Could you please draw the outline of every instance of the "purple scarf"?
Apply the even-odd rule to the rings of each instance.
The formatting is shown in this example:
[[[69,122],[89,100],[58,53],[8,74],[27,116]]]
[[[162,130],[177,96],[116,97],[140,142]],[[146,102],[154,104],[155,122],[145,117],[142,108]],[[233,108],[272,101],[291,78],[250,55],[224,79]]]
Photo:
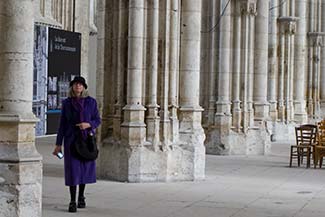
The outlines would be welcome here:
[[[74,108],[79,114],[79,123],[85,122],[84,121],[84,110],[85,98],[82,98],[72,97],[72,105]],[[83,139],[86,139],[87,137],[88,131],[87,129],[85,130],[81,130],[81,132]]]

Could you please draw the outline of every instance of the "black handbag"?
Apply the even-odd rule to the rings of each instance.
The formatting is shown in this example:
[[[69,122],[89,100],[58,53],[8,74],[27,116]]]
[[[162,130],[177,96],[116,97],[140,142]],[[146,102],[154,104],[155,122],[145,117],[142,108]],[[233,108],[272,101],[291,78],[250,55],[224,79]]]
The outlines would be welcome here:
[[[72,152],[76,158],[77,157],[79,160],[86,161],[96,160],[98,156],[98,149],[95,136],[91,133],[90,132],[85,140],[83,139],[81,134],[79,130],[79,133],[76,134],[74,143],[72,145],[73,150],[72,151]]]

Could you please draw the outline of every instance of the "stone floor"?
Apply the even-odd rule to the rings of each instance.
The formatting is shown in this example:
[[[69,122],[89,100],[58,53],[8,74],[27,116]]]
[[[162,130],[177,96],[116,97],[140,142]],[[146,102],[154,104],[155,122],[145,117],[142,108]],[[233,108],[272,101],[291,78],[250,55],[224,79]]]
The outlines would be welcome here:
[[[87,209],[78,210],[77,215],[66,212],[69,199],[68,189],[64,186],[63,173],[63,161],[51,156],[54,138],[37,138],[37,146],[44,159],[43,198],[43,217],[63,217],[75,215],[82,217],[186,217],[301,217],[325,217],[325,169],[288,168],[289,143],[279,142],[273,145],[271,156],[216,156],[208,155],[206,165],[206,180],[198,182],[157,183],[133,184],[99,180],[97,184],[86,186],[86,193]]]

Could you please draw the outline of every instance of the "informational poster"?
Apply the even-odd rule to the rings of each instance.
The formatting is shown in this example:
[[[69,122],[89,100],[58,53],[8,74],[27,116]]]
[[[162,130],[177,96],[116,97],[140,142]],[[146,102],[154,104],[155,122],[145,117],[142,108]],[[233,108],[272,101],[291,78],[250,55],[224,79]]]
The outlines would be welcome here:
[[[36,131],[36,136],[40,136],[46,134],[46,124],[47,102],[47,80],[48,58],[47,60],[48,54],[48,28],[45,26],[35,25],[34,32],[34,49],[33,70],[34,74],[33,79],[33,111],[35,115],[39,120],[36,124],[35,133]]]
[[[33,95],[33,112],[40,121],[36,125],[36,136],[39,136],[47,134],[53,134],[57,133],[62,104],[62,102],[68,95],[70,81],[77,75],[80,75],[81,42],[81,33],[72,32],[56,29],[41,25],[35,25],[34,46],[34,72]]]
[[[47,127],[46,134],[54,134],[57,132],[61,110],[62,105],[62,101],[68,96],[69,86],[70,81],[74,78],[74,76],[80,75],[81,46],[81,34],[79,33],[66,31],[57,29],[49,28],[48,58],[48,62],[47,101]]]

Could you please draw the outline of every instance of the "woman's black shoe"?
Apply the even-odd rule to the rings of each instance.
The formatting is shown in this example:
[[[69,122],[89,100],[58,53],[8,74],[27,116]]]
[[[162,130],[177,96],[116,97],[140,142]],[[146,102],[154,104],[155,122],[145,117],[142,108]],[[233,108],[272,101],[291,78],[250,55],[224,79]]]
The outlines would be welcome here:
[[[78,199],[78,208],[85,208],[86,207],[85,198],[86,197],[81,197],[79,198]]]
[[[77,207],[76,202],[70,202],[68,211],[71,212],[77,212]]]

